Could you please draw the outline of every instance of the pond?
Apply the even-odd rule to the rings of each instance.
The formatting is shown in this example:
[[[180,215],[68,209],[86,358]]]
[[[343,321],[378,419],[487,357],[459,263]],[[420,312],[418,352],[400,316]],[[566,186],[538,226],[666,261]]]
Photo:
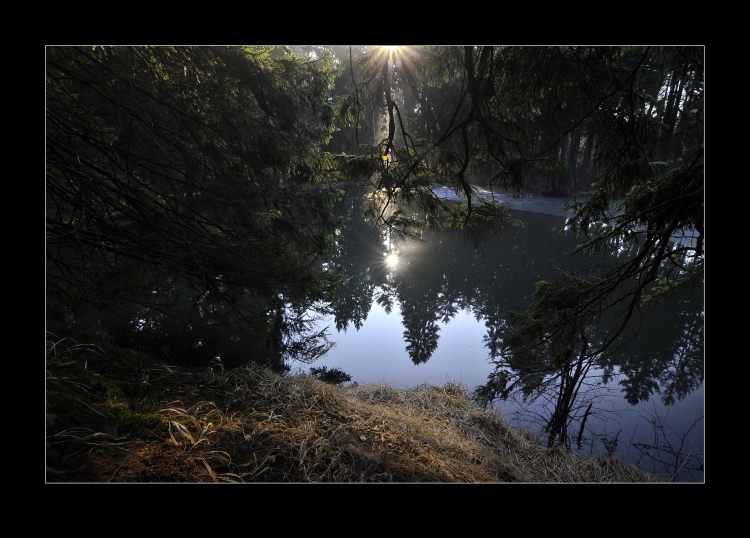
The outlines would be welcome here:
[[[335,346],[312,366],[343,371],[359,384],[386,383],[398,388],[459,383],[471,391],[484,384],[494,368],[489,352],[495,331],[506,323],[507,313],[527,310],[536,281],[549,277],[554,271],[582,262],[581,256],[571,256],[579,242],[572,234],[553,231],[565,222],[559,199],[524,199],[513,201],[512,214],[524,223],[524,227],[512,227],[477,248],[456,232],[423,233],[421,241],[397,242],[390,237],[380,244],[374,240],[372,223],[357,216],[362,214],[361,200],[352,195],[345,200],[354,217],[348,229],[341,234],[338,255],[331,261],[346,270],[347,283],[330,315],[319,322],[317,330],[327,329]],[[704,442],[703,326],[704,300],[702,288],[678,296],[644,311],[634,319],[614,362],[621,365],[609,379],[596,369],[588,372],[576,409],[589,411],[576,449],[582,454],[616,452],[630,462],[672,481],[701,483]],[[540,431],[551,410],[545,396],[529,402],[521,396],[492,403],[514,426]],[[310,365],[298,364],[297,369],[306,370]]]

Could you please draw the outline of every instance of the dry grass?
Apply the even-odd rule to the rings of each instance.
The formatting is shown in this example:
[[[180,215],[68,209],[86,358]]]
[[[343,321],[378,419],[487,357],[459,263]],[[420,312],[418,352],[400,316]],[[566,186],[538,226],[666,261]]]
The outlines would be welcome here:
[[[659,478],[610,455],[582,457],[563,449],[545,450],[531,433],[514,431],[498,413],[477,409],[463,386],[454,384],[399,390],[383,384],[346,387],[327,384],[306,375],[281,376],[255,365],[226,370],[183,368],[155,362],[151,358],[101,343],[94,348],[48,334],[47,387],[48,419],[47,482],[328,482],[555,483],[658,482]]]

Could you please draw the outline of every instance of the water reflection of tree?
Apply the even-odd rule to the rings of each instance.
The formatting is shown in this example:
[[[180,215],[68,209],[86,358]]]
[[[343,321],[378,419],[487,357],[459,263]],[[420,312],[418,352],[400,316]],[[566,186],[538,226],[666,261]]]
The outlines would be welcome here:
[[[653,434],[652,440],[647,443],[635,443],[634,448],[639,452],[638,463],[640,467],[646,468],[649,461],[653,467],[654,472],[664,472],[670,481],[677,481],[679,476],[688,476],[694,480],[697,473],[704,473],[704,461],[702,451],[697,448],[691,439],[691,432],[703,419],[702,412],[685,432],[676,431],[668,425],[665,417],[654,411],[643,417],[651,426]]]
[[[498,398],[507,399],[511,392],[518,390],[523,393],[524,399],[534,402],[541,398],[553,404],[543,427],[548,447],[558,444],[571,446],[571,427],[574,421],[579,422],[579,443],[593,403],[582,399],[582,394],[587,384],[589,371],[597,365],[598,353],[592,353],[590,328],[586,324],[560,326],[560,319],[548,311],[547,315],[532,318],[524,315],[515,315],[508,324],[494,327],[492,332],[493,338],[487,339],[496,369],[488,383],[476,390],[477,399],[486,405]],[[573,287],[565,289],[555,286],[547,290],[542,283],[536,293],[553,293],[563,295],[560,299],[568,303],[571,310],[576,309],[578,303],[587,300]],[[566,312],[558,312],[557,315],[564,316]],[[502,344],[497,346],[498,339],[502,340]],[[520,322],[521,329],[515,327]]]
[[[410,296],[408,291],[414,291],[401,287],[399,297],[403,323],[405,330],[403,334],[406,344],[406,351],[414,364],[421,364],[427,362],[437,348],[439,337],[440,328],[437,322],[438,318],[437,313],[436,295],[415,294]]]
[[[535,281],[545,270],[544,261],[564,259],[566,254],[575,249],[575,237],[548,233],[558,219],[546,215],[528,214],[524,216],[526,230],[523,234],[512,228],[507,230],[503,239],[489,242],[481,250],[446,231],[425,235],[430,239],[410,249],[410,241],[400,243],[404,263],[396,270],[388,270],[383,262],[387,246],[373,240],[373,222],[355,217],[339,237],[339,248],[332,261],[346,273],[346,282],[332,306],[338,330],[345,330],[350,323],[360,329],[374,300],[389,314],[397,303],[401,310],[410,357],[422,362],[434,353],[439,335],[439,323],[448,323],[461,310],[469,311],[488,328],[485,338],[490,360],[496,360],[506,332],[507,314],[518,305],[527,304]],[[606,384],[618,368],[632,381],[625,386],[626,396],[640,402],[661,387],[671,386],[675,393],[688,391],[697,381],[690,379],[702,365],[695,355],[685,356],[679,366],[668,363],[671,356],[652,353],[645,357],[632,357],[612,344],[609,353],[599,353],[598,373]],[[673,321],[673,316],[659,316],[656,304],[656,317],[627,336],[630,343],[647,342],[652,332],[675,333],[676,329],[659,323],[663,320]],[[699,352],[702,346],[701,326],[697,325],[683,335],[684,344]],[[366,202],[360,193],[350,194],[345,203],[354,215]],[[624,247],[619,252],[619,256],[629,256],[632,252]],[[547,289],[555,289],[557,280],[549,279]],[[685,305],[685,312],[695,311],[695,304]],[[549,319],[564,319],[562,310]],[[577,334],[573,329],[567,329],[568,334]],[[683,371],[682,378],[674,374]],[[569,292],[576,296],[575,288]]]
[[[475,396],[478,402],[486,406],[498,399],[519,401],[520,407],[535,416],[547,446],[561,445],[580,448],[585,440],[593,442],[598,438],[610,453],[617,448],[617,439],[588,427],[587,422],[594,416],[612,412],[596,408],[603,394],[603,387],[617,375],[622,378],[623,394],[631,405],[648,400],[652,394],[660,394],[664,405],[672,405],[699,387],[703,379],[703,349],[702,311],[696,309],[692,297],[682,298],[678,327],[667,327],[658,322],[626,332],[620,340],[608,343],[607,330],[611,325],[606,315],[592,316],[588,319],[572,314],[590,298],[575,287],[569,273],[565,278],[542,282],[538,285],[537,294],[548,294],[549,304],[557,305],[540,315],[514,314],[494,325],[489,325],[485,343],[495,367],[486,384],[476,389]],[[655,332],[670,331],[676,333],[675,344],[633,356],[632,348],[645,348]],[[672,438],[662,438],[651,445],[641,444],[639,450],[675,455],[675,460],[686,461],[685,454],[674,454],[673,441],[678,432],[671,432]],[[664,422],[659,422],[660,428],[654,427],[655,432],[665,436]],[[673,323],[674,316],[664,317]],[[700,468],[691,460],[694,469]]]
[[[377,263],[380,253],[373,239],[372,228],[365,219],[353,218],[348,223],[347,228],[339,231],[335,250],[331,254],[330,261],[331,265],[344,273],[344,279],[337,291],[331,305],[331,311],[334,316],[337,331],[346,331],[350,323],[359,331],[369,314],[376,290],[384,282],[385,272],[382,264]],[[364,200],[361,192],[357,189],[351,189],[337,209],[340,212],[347,212],[353,215],[361,215],[364,210]]]
[[[703,346],[704,338],[702,309],[697,312],[688,300],[684,300],[685,309],[678,312],[676,328],[679,332],[673,346],[656,349],[644,357],[629,358],[620,364],[619,372],[624,377],[620,383],[627,401],[633,405],[639,402],[648,400],[652,394],[660,394],[663,405],[672,406],[677,400],[681,400],[700,386],[704,377],[704,359]],[[662,326],[651,326],[640,338],[646,339]]]
[[[96,325],[118,344],[143,350],[176,362],[203,366],[215,358],[220,358],[225,365],[232,367],[248,362],[263,363],[276,371],[289,370],[288,361],[310,363],[326,353],[331,347],[326,330],[318,325],[327,310],[326,305],[307,302],[294,305],[279,295],[272,300],[265,300],[250,294],[236,300],[231,307],[227,307],[227,297],[211,290],[195,293],[186,283],[173,279],[151,292],[148,302],[110,304],[107,310],[82,309],[69,319],[71,328],[86,330]]]

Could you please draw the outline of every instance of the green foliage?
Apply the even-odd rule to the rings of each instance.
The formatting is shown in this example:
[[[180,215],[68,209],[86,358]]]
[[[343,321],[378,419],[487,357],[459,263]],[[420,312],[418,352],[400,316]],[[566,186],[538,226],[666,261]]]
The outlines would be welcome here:
[[[209,295],[216,304],[205,310],[204,326],[212,324],[211,317],[236,327],[262,313],[281,294],[289,300],[311,301],[323,295],[336,276],[314,267],[326,250],[330,235],[340,223],[329,211],[339,192],[315,187],[339,179],[336,158],[319,150],[333,132],[333,113],[329,100],[335,69],[330,55],[311,61],[272,47],[49,47],[47,52],[47,237],[48,296],[51,306],[87,304],[108,308],[125,301],[167,311],[170,300],[155,305],[154,296],[174,297],[174,287],[188,287],[196,301]],[[248,294],[257,298],[257,309],[243,312]]]
[[[351,376],[342,371],[338,368],[333,368],[329,369],[325,367],[312,367],[310,370],[310,375],[321,381],[332,384],[339,385],[351,381]]]
[[[461,204],[451,212],[445,226],[463,230],[468,238],[472,239],[476,243],[480,243],[487,233],[499,234],[509,226],[523,226],[523,222],[510,215],[503,203],[496,201],[476,198],[470,208],[468,203]]]
[[[641,306],[648,306],[657,304],[663,301],[668,297],[675,294],[684,288],[694,284],[699,279],[703,273],[703,259],[699,258],[686,262],[684,256],[676,253],[671,253],[670,264],[676,268],[672,273],[667,274],[663,277],[658,279],[649,289],[642,294],[641,301]]]
[[[380,156],[369,151],[366,155],[352,156],[341,161],[341,170],[343,175],[351,180],[354,179],[369,178],[380,170]]]

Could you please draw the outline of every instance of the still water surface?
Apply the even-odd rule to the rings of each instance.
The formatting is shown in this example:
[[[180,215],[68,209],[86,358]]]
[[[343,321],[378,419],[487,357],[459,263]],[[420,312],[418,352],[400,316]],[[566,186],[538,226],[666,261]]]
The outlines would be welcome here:
[[[328,328],[336,346],[313,365],[340,369],[359,384],[386,383],[400,389],[426,384],[460,383],[470,391],[483,384],[493,369],[487,346],[492,329],[502,325],[508,311],[526,311],[536,281],[552,275],[556,267],[570,267],[581,259],[571,255],[578,241],[569,234],[552,231],[565,223],[559,200],[526,198],[513,201],[513,214],[526,225],[510,228],[478,249],[453,232],[425,233],[421,242],[375,244],[370,222],[355,217],[341,240],[338,264],[346,269],[350,284],[340,296],[336,312],[321,322],[317,328]],[[634,320],[627,348],[620,351],[632,360],[606,384],[596,370],[587,377],[586,397],[594,405],[579,452],[583,454],[615,451],[628,461],[670,480],[681,482],[704,482],[703,471],[695,470],[696,462],[702,463],[704,450],[703,315],[703,289],[669,300]],[[549,411],[543,400],[531,403],[511,399],[493,404],[514,426],[539,430]],[[691,456],[690,465],[680,466],[674,453]],[[348,197],[354,215],[361,215],[360,201]],[[302,371],[309,365],[297,365]]]

